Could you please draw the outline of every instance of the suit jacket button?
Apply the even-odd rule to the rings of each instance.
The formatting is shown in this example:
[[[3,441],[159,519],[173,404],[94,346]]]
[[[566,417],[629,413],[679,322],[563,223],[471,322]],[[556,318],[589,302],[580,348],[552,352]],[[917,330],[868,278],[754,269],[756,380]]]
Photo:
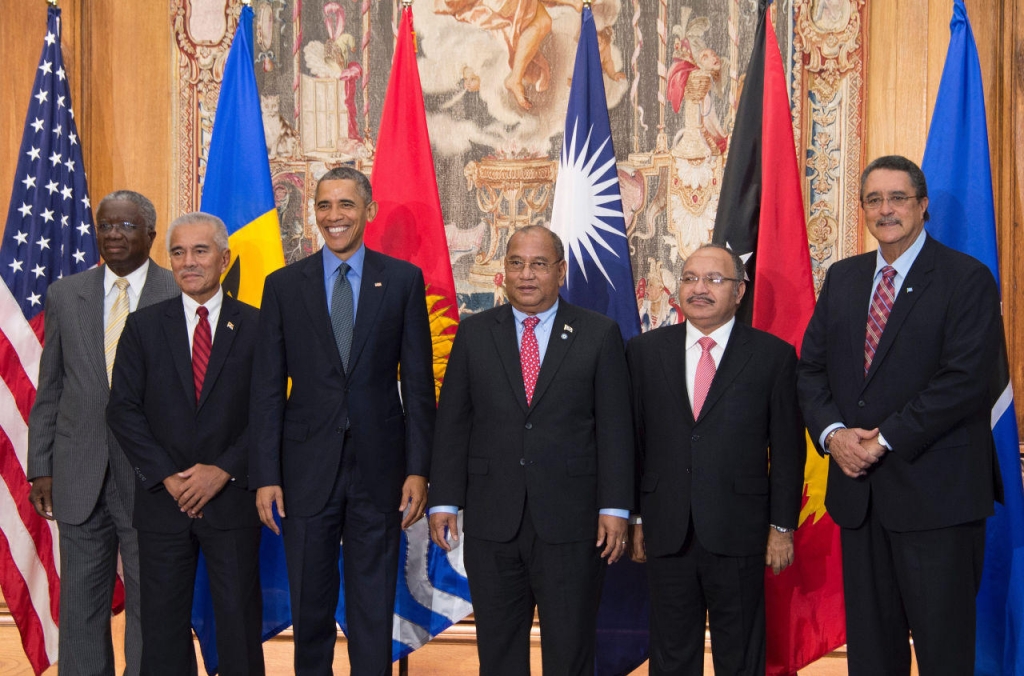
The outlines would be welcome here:
[[[858,407],[862,408],[866,406],[866,402],[863,400],[859,400],[857,404],[859,406]]]
[[[532,422],[528,422],[525,424],[525,428],[528,430],[532,430],[533,427]]]
[[[691,468],[687,467],[686,469],[686,473],[689,474],[691,474]]]
[[[526,466],[527,462],[525,458],[521,458],[520,461],[520,465],[522,466]]]
[[[695,434],[691,436],[691,442],[698,442],[700,438],[700,435],[696,434]]]

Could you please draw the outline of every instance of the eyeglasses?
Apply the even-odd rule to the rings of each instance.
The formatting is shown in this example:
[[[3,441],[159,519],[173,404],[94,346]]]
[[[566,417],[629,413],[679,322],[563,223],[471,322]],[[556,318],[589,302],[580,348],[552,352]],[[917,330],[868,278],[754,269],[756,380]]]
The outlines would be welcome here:
[[[684,274],[680,281],[682,285],[687,286],[695,285],[698,281],[703,280],[706,285],[710,287],[715,287],[720,286],[726,282],[740,282],[744,280],[733,278],[729,278],[717,273],[711,273],[700,277],[694,274]]]
[[[96,225],[99,232],[108,233],[117,230],[124,234],[130,234],[142,227],[134,223],[125,221],[124,222],[112,223],[103,222]]]
[[[518,258],[514,259],[509,259],[505,261],[505,266],[508,272],[520,273],[528,266],[531,271],[538,275],[543,275],[550,272],[560,263],[562,259],[557,260],[553,263],[541,260],[533,260],[528,262]]]
[[[917,199],[917,195],[907,195],[900,193],[896,193],[885,197],[881,195],[871,195],[863,200],[863,205],[866,210],[879,210],[886,201],[894,209],[899,209],[907,205],[908,201],[913,199]]]

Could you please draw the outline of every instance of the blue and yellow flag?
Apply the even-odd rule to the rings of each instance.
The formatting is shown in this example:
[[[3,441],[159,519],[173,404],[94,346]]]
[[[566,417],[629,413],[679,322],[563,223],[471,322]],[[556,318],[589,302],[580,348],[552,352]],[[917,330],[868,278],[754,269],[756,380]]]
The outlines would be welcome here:
[[[243,7],[238,26],[226,63],[211,141],[202,193],[201,210],[218,216],[226,223],[230,238],[232,261],[224,280],[226,294],[253,305],[260,305],[265,276],[284,264],[278,215],[275,204],[253,61],[252,38],[253,12],[251,7]]]

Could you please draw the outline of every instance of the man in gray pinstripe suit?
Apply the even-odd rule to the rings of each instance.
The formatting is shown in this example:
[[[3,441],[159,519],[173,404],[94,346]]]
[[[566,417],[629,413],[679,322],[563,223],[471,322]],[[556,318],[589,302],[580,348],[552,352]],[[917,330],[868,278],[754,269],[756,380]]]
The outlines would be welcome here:
[[[138,675],[141,652],[137,536],[131,525],[135,478],[131,466],[105,423],[105,409],[109,395],[110,348],[115,347],[127,312],[173,297],[180,292],[171,273],[149,260],[149,252],[156,235],[156,213],[151,201],[140,194],[122,189],[103,198],[96,213],[98,247],[105,265],[56,281],[49,288],[45,310],[45,335],[36,399],[29,418],[28,476],[32,482],[30,500],[39,515],[58,522],[61,571],[59,665],[60,676],[113,675],[114,667],[110,614],[119,549],[122,559],[126,598],[126,675]]]

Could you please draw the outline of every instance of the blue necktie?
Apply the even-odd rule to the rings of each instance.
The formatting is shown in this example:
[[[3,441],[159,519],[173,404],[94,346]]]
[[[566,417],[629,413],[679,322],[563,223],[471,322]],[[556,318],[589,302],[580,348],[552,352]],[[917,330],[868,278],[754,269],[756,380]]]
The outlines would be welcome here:
[[[353,302],[352,289],[347,277],[350,266],[343,261],[338,270],[333,290],[331,309],[331,322],[339,354],[346,372],[348,368],[348,364],[352,342],[352,336],[354,323],[353,316]]]

